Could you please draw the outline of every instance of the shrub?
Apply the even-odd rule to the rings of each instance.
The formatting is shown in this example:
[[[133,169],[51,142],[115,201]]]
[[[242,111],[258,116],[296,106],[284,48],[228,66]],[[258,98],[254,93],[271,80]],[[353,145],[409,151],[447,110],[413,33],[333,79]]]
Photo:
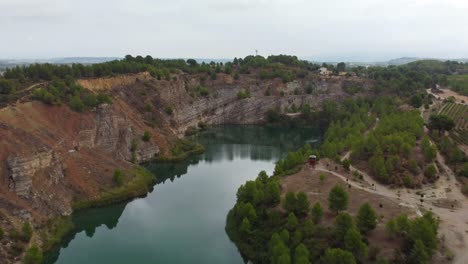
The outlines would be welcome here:
[[[96,106],[98,105],[98,101],[95,95],[91,93],[88,93],[85,97],[84,101],[84,105],[91,108]]]
[[[119,185],[119,187],[123,185],[123,174],[121,170],[120,169],[116,169],[114,172],[113,177],[113,181],[118,187]]]
[[[250,97],[250,91],[245,89],[240,89],[237,94],[237,97],[240,99],[244,99]]]
[[[166,105],[165,111],[167,114],[172,115],[173,114],[173,110],[172,106],[168,105],[167,107]]]
[[[34,245],[27,250],[23,259],[23,264],[40,264],[42,263],[43,255],[42,251],[38,246]]]
[[[151,134],[147,131],[145,131],[143,136],[142,139],[142,140],[146,142],[150,141],[151,137]]]
[[[436,178],[436,174],[437,172],[435,166],[432,164],[428,166],[424,172],[424,174],[430,181],[434,181]]]
[[[29,222],[25,222],[22,227],[21,232],[22,230],[21,239],[21,240],[25,242],[29,242],[30,241],[32,237],[33,231],[32,227]]]
[[[153,106],[149,103],[147,102],[145,105],[145,111],[147,112],[151,112],[153,110]]]
[[[74,96],[71,100],[69,104],[71,109],[77,112],[83,112],[84,110],[85,105],[84,104],[82,101],[79,96]]]
[[[3,238],[4,234],[4,232],[2,228],[0,226],[0,240]]]
[[[201,96],[207,96],[209,95],[209,91],[207,87],[202,86],[198,86],[196,90],[197,93]]]

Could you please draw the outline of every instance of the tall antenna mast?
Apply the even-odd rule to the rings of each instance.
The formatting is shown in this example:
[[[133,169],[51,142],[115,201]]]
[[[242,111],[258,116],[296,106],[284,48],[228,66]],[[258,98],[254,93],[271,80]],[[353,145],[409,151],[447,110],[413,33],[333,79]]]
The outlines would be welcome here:
[[[256,56],[258,56],[258,50],[256,48],[255,51]]]

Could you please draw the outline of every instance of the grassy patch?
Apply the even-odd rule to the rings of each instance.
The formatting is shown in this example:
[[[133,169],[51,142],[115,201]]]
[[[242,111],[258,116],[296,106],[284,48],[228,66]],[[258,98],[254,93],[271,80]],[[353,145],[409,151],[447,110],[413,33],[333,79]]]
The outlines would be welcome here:
[[[190,156],[203,153],[205,150],[204,146],[198,143],[193,142],[186,140],[180,140],[172,149],[170,154],[157,157],[156,156],[156,161],[163,162],[176,162],[184,160],[190,157]]]
[[[43,251],[51,250],[54,246],[58,245],[63,239],[66,236],[72,232],[74,228],[74,225],[71,216],[64,217],[60,217],[53,219],[49,220],[42,232],[41,237],[44,242],[42,246]]]
[[[92,199],[88,199],[82,200],[75,202],[72,206],[74,210],[79,210],[87,208],[96,207],[100,207],[132,199],[146,194],[154,184],[156,180],[155,176],[145,169],[141,167],[135,167],[134,169],[125,173],[133,175],[133,178],[128,182],[122,186],[114,188],[110,190],[103,192],[99,197]]]

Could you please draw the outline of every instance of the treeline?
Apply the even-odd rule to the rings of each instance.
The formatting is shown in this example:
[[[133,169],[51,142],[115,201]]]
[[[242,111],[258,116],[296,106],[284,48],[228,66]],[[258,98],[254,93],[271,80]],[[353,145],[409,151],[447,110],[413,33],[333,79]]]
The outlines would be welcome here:
[[[46,81],[50,81],[56,78],[63,79],[70,77],[76,78],[99,77],[110,76],[120,74],[135,73],[147,71],[155,77],[168,79],[171,73],[175,73],[179,71],[190,73],[217,73],[224,72],[230,75],[237,67],[240,74],[249,72],[250,69],[271,67],[275,67],[280,70],[282,66],[297,67],[312,70],[317,66],[305,61],[300,61],[297,57],[285,55],[271,56],[267,58],[260,56],[248,56],[243,59],[234,58],[233,62],[221,63],[212,62],[208,63],[203,62],[199,63],[193,59],[184,60],[182,59],[155,59],[148,55],[147,57],[126,55],[124,59],[89,65],[77,64],[66,65],[48,64],[34,64],[26,66],[17,66],[13,68],[7,68],[3,76],[6,79],[14,79],[23,82],[27,80],[38,81],[42,80]]]
[[[424,167],[426,163],[430,163],[435,157],[435,155],[429,155],[425,161],[419,161],[413,151],[416,146],[417,141],[421,139],[423,132],[424,121],[417,110],[407,112],[396,112],[382,117],[376,128],[369,133],[367,137],[356,142],[351,157],[353,161],[367,161],[372,175],[382,182],[400,185],[406,185],[411,188],[413,184],[413,176],[404,173],[410,172],[414,175],[419,174],[420,167]],[[431,148],[430,142],[425,144],[425,148]],[[434,175],[431,175],[428,180],[435,181]],[[405,176],[401,176],[402,172]]]
[[[468,64],[465,64],[453,61],[448,61],[444,62],[433,60],[422,60],[399,66],[377,67],[371,67],[363,71],[367,77],[376,81],[375,87],[377,92],[393,92],[403,96],[409,96],[419,90],[435,87],[437,84],[446,86],[448,83],[447,75],[450,75],[461,72],[468,72]]]
[[[38,88],[33,91],[32,96],[35,99],[51,105],[57,105],[66,104],[73,110],[77,112],[82,112],[84,111],[105,103],[109,104],[113,102],[108,95],[102,94],[96,95],[75,83],[74,79],[70,78],[65,78],[67,80],[55,79],[45,86]]]

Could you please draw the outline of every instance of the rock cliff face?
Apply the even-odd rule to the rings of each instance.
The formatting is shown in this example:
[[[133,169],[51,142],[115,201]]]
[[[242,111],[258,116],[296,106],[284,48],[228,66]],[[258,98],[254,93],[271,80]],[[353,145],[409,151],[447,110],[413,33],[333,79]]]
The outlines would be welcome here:
[[[351,96],[342,90],[344,83],[355,82],[360,85],[361,89],[357,95],[364,95],[369,92],[370,84],[356,80],[350,80],[342,78],[335,79],[331,78],[324,79],[318,78],[313,78],[297,80],[285,84],[279,80],[270,80],[260,81],[254,78],[235,81],[220,73],[217,81],[202,81],[203,78],[194,78],[190,76],[181,77],[176,81],[164,84],[157,82],[144,82],[145,92],[150,87],[156,90],[157,98],[153,99],[161,110],[166,106],[171,106],[175,111],[169,118],[172,126],[179,135],[183,135],[184,131],[191,126],[196,126],[200,122],[211,124],[257,124],[265,122],[266,112],[272,109],[277,109],[284,113],[286,109],[308,105],[314,108],[320,108],[323,102],[328,100],[339,101]],[[198,87],[206,87],[210,94],[203,96],[197,93]],[[239,91],[248,91],[251,96],[242,99],[238,96]],[[130,97],[129,90],[125,87],[125,96]]]
[[[19,196],[26,198],[30,198],[32,184],[34,175],[39,171],[43,170],[47,172],[47,178],[45,179],[56,185],[64,176],[64,166],[57,155],[52,150],[48,150],[34,154],[23,156],[12,155],[6,160],[9,173],[9,188]]]

